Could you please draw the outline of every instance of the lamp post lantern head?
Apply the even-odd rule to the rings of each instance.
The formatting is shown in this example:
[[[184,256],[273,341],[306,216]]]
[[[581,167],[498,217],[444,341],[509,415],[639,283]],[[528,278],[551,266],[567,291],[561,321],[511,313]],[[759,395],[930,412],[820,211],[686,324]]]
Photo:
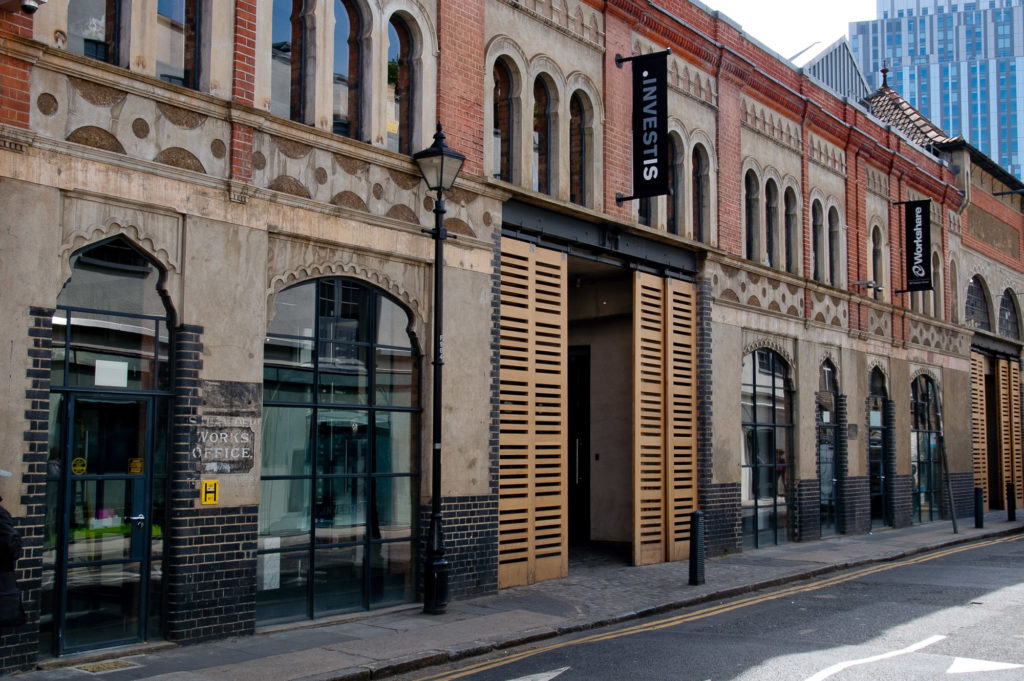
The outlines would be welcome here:
[[[459,173],[465,160],[464,155],[448,147],[445,143],[445,136],[440,122],[438,122],[433,144],[429,147],[414,154],[413,159],[417,164],[422,176],[430,190],[442,192],[450,189]]]

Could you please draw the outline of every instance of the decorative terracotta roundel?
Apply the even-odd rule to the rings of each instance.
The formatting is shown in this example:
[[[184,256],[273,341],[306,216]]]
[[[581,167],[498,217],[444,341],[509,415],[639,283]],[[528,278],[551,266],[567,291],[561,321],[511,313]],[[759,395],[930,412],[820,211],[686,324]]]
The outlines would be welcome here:
[[[150,134],[150,127],[147,121],[141,118],[136,118],[132,123],[132,130],[135,136],[140,139],[145,139]]]
[[[211,152],[215,158],[220,159],[224,158],[227,152],[225,143],[219,139],[214,139],[210,145]]]
[[[37,99],[37,109],[44,115],[51,116],[58,112],[59,106],[58,100],[51,93],[41,93]]]

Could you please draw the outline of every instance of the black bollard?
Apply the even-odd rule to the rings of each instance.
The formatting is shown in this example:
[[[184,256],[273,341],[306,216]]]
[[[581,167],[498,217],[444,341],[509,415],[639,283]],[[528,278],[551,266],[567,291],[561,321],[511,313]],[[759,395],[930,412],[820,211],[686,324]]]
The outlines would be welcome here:
[[[984,529],[984,492],[982,487],[974,487],[974,503],[975,527],[979,529]]]
[[[1009,522],[1016,522],[1016,500],[1013,482],[1006,482],[1007,518]]]
[[[698,510],[691,515],[691,530],[689,560],[689,585],[701,585],[705,583],[705,526],[704,515],[702,511]]]

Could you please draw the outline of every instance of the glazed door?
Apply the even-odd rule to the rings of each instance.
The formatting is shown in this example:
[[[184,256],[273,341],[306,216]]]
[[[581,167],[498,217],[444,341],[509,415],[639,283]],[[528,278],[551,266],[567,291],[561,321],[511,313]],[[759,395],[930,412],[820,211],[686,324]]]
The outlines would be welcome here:
[[[144,635],[151,528],[150,510],[150,469],[152,442],[153,403],[150,397],[91,396],[70,396],[64,465],[63,526],[59,534],[60,552],[54,613],[58,654],[141,641]]]

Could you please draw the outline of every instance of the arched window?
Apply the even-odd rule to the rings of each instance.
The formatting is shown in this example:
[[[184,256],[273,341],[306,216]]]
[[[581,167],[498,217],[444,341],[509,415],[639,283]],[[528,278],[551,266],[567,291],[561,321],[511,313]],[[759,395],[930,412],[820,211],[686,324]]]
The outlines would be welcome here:
[[[778,246],[779,242],[778,225],[778,189],[774,180],[768,180],[765,187],[765,231],[767,263],[770,267],[778,267],[779,261]]]
[[[928,297],[929,309],[927,312],[937,319],[941,319],[943,315],[942,302],[942,266],[939,254],[937,252],[932,254],[931,273],[932,292],[925,292]]]
[[[587,123],[582,99],[578,93],[574,93],[570,99],[570,131],[569,135],[570,147],[570,201],[580,205],[586,205],[586,193],[587,179],[586,172],[588,160],[587,153],[586,127]]]
[[[512,161],[514,108],[513,97],[513,80],[510,68],[503,59],[497,59],[493,69],[494,88],[493,93],[493,177],[508,182],[513,182],[512,170],[513,166]]]
[[[760,215],[759,206],[759,193],[757,175],[750,169],[745,175],[744,182],[745,254],[747,259],[755,262],[759,262],[759,219]]]
[[[871,249],[872,279],[877,286],[885,286],[884,254],[881,228],[877,225],[872,229],[871,236]]]
[[[107,0],[76,0],[67,4],[67,48],[69,52],[116,65],[120,65],[119,43],[121,15],[121,3]]]
[[[1020,334],[1016,302],[1014,293],[1011,289],[1007,289],[1001,297],[999,315],[999,335],[1016,340],[1020,340]]]
[[[409,601],[415,592],[414,541],[418,460],[419,406],[419,361],[407,311],[385,293],[359,281],[343,278],[328,278],[303,282],[275,295],[274,316],[267,330],[264,358],[261,483],[257,564],[256,620],[263,623],[315,617]]]
[[[800,251],[796,195],[792,188],[787,188],[784,195],[784,214],[785,226],[784,230],[785,250],[785,263],[786,271],[792,274],[799,274],[798,268],[799,264],[797,255]]]
[[[413,113],[412,98],[415,87],[412,63],[413,46],[411,33],[405,21],[397,14],[392,16],[388,26],[388,72],[387,76],[388,94],[388,149],[406,154],[412,154],[411,144],[413,125],[412,117]]]
[[[939,448],[942,428],[941,419],[941,409],[934,381],[930,377],[923,375],[913,381],[911,401],[912,417],[911,464],[913,483],[912,508],[913,520],[917,522],[925,522],[938,519],[941,511],[941,461]]]
[[[826,264],[824,260],[825,256],[824,247],[824,216],[822,207],[820,202],[816,200],[812,204],[812,241],[811,245],[812,253],[812,277],[815,281],[824,282]]]
[[[159,2],[157,8],[157,49],[156,76],[162,80],[189,88],[198,89],[199,83],[200,49],[201,43],[200,30],[202,5],[201,0],[177,0],[173,2]],[[108,7],[117,3],[108,3]],[[115,14],[117,10],[112,8]]]
[[[829,360],[825,360],[820,367],[818,390],[816,394],[816,417],[817,425],[816,434],[820,503],[820,532],[822,536],[835,535],[838,530],[838,517],[837,480],[839,473],[836,457],[836,448],[838,432],[837,411],[838,386],[836,366]]]
[[[666,231],[671,234],[678,235],[679,231],[677,208],[683,195],[679,179],[683,177],[681,164],[682,156],[679,152],[680,144],[676,136],[670,135],[667,147],[668,155],[668,184],[670,192],[666,199]]]
[[[694,147],[692,155],[691,180],[692,202],[692,236],[695,241],[709,243],[711,236],[710,229],[710,186],[709,171],[710,165],[707,153],[702,145],[698,144]]]
[[[971,278],[967,290],[965,308],[965,320],[968,325],[984,331],[992,331],[989,311],[990,307],[988,297],[982,282],[978,276]]]
[[[355,3],[351,0],[339,0],[334,5],[335,13],[333,84],[333,121],[332,128],[334,133],[356,139],[360,139],[361,83],[362,50],[361,46],[362,20]]]
[[[869,481],[872,527],[883,527],[891,524],[887,502],[888,489],[886,479],[886,467],[889,456],[889,430],[885,413],[893,407],[888,399],[885,376],[881,369],[876,367],[871,370],[869,381],[868,414],[868,449]]]
[[[828,283],[833,286],[840,286],[842,279],[842,274],[843,270],[841,258],[842,252],[842,229],[838,210],[833,206],[828,213],[829,230],[828,243]]]
[[[743,455],[741,466],[741,510],[744,546],[750,548],[785,543],[792,538],[792,488],[793,484],[792,399],[788,365],[779,354],[769,349],[760,349],[744,356],[742,366],[741,408]]]
[[[271,93],[270,112],[277,116],[297,121],[304,120],[304,41],[305,34],[302,15],[303,0],[274,0],[272,22]]]
[[[955,322],[959,322],[960,318],[960,311],[958,299],[959,295],[957,271],[955,262],[951,261],[949,267],[950,295],[950,299],[951,321]]]
[[[533,171],[533,190],[544,193],[551,193],[550,174],[551,113],[550,109],[551,105],[549,89],[543,78],[538,77],[534,83],[533,149],[534,166]]]
[[[49,460],[39,467],[45,474],[46,500],[40,545],[42,574],[41,631],[57,655],[90,647],[116,645],[139,635],[146,618],[144,593],[160,601],[164,530],[168,529],[167,480],[173,388],[173,315],[163,292],[162,272],[152,260],[123,237],[115,237],[79,250],[70,257],[71,277],[57,297],[52,322],[49,407],[50,411]],[[84,542],[94,548],[82,550]]]

